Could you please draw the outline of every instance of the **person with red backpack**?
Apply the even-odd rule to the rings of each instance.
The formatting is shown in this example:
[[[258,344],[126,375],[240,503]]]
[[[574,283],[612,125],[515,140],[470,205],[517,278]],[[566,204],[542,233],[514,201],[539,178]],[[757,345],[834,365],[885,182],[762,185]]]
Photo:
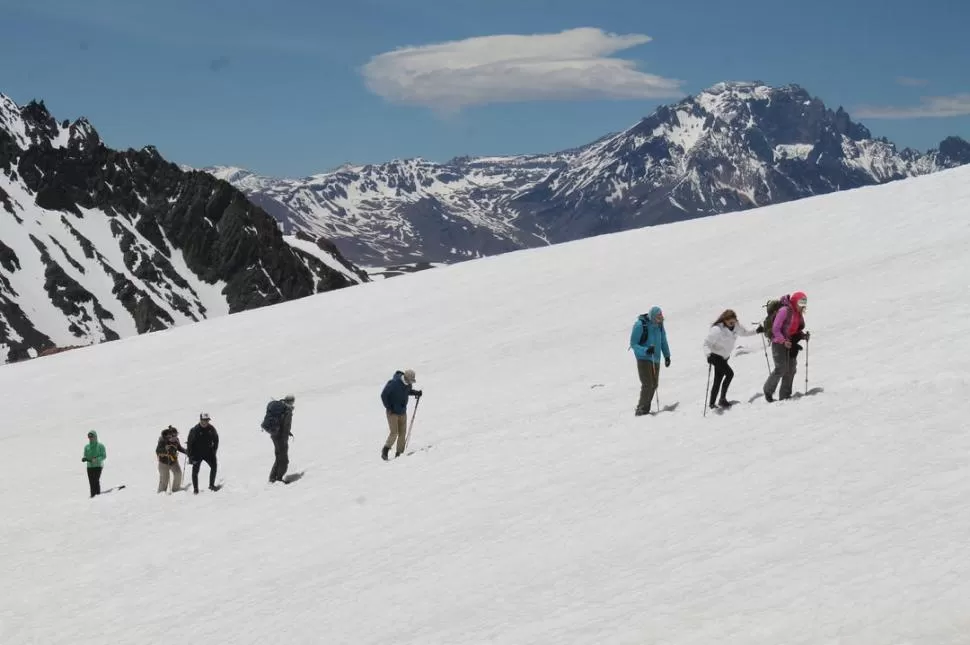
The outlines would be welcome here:
[[[791,398],[794,378],[797,366],[797,355],[802,348],[798,343],[802,340],[809,340],[810,333],[804,330],[805,325],[804,314],[808,304],[805,292],[797,291],[788,296],[783,296],[775,305],[777,309],[773,312],[773,303],[769,303],[768,308],[769,315],[764,326],[764,334],[770,335],[774,368],[764,384],[763,391],[767,402],[773,402],[775,391],[780,381],[779,401]]]

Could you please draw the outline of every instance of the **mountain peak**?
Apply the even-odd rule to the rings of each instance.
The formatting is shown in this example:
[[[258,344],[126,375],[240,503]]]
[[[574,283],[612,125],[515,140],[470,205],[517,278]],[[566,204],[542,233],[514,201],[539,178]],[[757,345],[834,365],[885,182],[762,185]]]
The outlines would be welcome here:
[[[735,211],[923,174],[961,163],[970,153],[961,141],[948,141],[932,154],[899,153],[891,143],[874,138],[843,109],[833,111],[798,84],[772,86],[758,80],[720,82],[679,102],[663,106],[625,130],[569,150],[541,154],[455,158],[441,164],[415,158],[348,167],[298,180],[239,180],[235,185],[265,205],[282,225],[333,238],[340,250],[356,263],[376,267],[425,261],[446,263],[651,225]]]

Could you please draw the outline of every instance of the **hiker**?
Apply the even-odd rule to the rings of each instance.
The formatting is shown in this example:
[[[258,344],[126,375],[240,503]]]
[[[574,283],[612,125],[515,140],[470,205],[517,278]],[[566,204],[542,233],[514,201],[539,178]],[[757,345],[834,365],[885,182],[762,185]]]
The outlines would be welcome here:
[[[665,366],[669,368],[671,361],[670,352],[664,325],[664,316],[662,310],[658,305],[650,309],[649,314],[643,314],[638,317],[631,332],[630,345],[636,358],[639,378],[641,385],[639,400],[635,412],[636,416],[646,415],[650,413],[653,398],[659,384],[660,356],[664,357]]]
[[[99,442],[97,433],[93,430],[87,432],[88,443],[84,446],[82,461],[87,464],[87,473],[89,484],[91,498],[101,493],[100,482],[104,461],[106,458],[106,450],[104,445]]]
[[[178,461],[178,453],[188,454],[187,450],[183,448],[178,438],[178,430],[170,425],[162,431],[156,449],[156,453],[158,460],[159,481],[157,493],[167,492],[170,476],[172,480],[172,493],[181,490],[182,470]]]
[[[199,493],[198,481],[198,475],[203,460],[209,467],[209,490],[218,491],[215,482],[217,471],[217,453],[219,441],[219,436],[214,426],[210,424],[211,419],[209,413],[203,412],[199,418],[199,423],[190,430],[187,439],[187,452],[188,460],[192,466],[192,482],[194,495]]]
[[[286,483],[283,478],[288,468],[288,445],[289,437],[293,436],[291,430],[292,416],[295,405],[295,396],[289,393],[281,399],[271,401],[267,406],[263,422],[261,427],[270,434],[274,447],[275,459],[269,475],[269,483],[274,483],[278,481]]]
[[[709,406],[712,410],[719,407],[728,408],[733,404],[727,398],[727,392],[733,379],[734,372],[728,363],[734,348],[738,336],[752,336],[762,333],[763,329],[761,324],[754,331],[750,330],[740,323],[736,314],[732,309],[726,309],[713,324],[703,344],[708,364],[714,368],[714,380],[709,399]],[[718,391],[720,396],[718,401]]]
[[[778,301],[777,310],[772,315],[769,306],[770,330],[767,324],[767,318],[763,330],[765,334],[770,334],[774,368],[764,384],[763,391],[767,402],[773,402],[775,391],[781,381],[779,400],[785,400],[791,397],[794,378],[797,367],[797,354],[803,348],[797,343],[803,339],[808,340],[810,335],[805,329],[804,315],[807,305],[807,297],[804,292],[798,291],[788,296],[784,296]]]
[[[397,370],[381,391],[381,400],[384,406],[389,429],[389,433],[381,452],[381,458],[387,462],[390,448],[397,442],[395,457],[399,457],[404,451],[406,445],[408,396],[413,396],[419,400],[423,391],[412,388],[417,379],[414,370],[408,369],[403,371]]]

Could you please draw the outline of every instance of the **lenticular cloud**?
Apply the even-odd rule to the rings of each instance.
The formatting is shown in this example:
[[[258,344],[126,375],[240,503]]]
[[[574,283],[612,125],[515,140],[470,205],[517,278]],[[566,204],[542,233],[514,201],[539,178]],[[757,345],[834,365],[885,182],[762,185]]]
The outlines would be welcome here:
[[[368,88],[389,101],[420,105],[447,111],[480,104],[539,100],[606,98],[614,99],[661,98],[679,96],[681,82],[637,70],[633,61],[610,57],[616,52],[647,43],[652,38],[639,34],[619,35],[592,28],[580,28],[553,34],[516,35],[495,35],[429,45],[402,48],[375,56],[362,69]]]

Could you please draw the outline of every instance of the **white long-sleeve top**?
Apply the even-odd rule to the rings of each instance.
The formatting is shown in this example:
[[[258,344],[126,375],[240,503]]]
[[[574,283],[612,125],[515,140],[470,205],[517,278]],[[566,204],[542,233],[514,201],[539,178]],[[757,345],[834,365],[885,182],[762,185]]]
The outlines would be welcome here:
[[[759,332],[747,329],[739,320],[735,325],[733,330],[728,327],[723,323],[718,323],[712,326],[703,344],[704,354],[706,356],[712,353],[716,354],[726,359],[730,358],[734,348],[738,336],[753,336]]]

